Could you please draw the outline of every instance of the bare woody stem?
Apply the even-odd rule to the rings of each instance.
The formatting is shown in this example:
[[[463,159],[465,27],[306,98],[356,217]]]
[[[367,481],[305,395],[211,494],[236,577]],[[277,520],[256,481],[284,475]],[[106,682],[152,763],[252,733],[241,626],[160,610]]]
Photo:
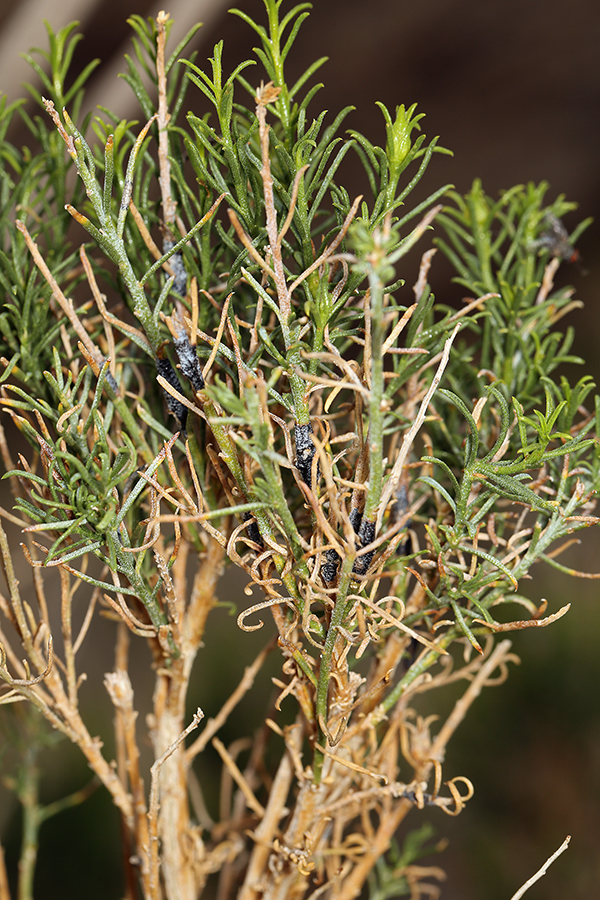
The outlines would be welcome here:
[[[282,317],[282,326],[288,325],[292,311],[291,304],[291,295],[288,289],[281,251],[281,244],[279,240],[273,184],[270,165],[269,140],[269,129],[266,123],[266,105],[277,100],[280,90],[269,84],[257,90],[256,103],[256,112],[259,123],[262,162],[261,173],[265,203],[266,227],[273,261],[274,279]]]
[[[159,181],[162,197],[163,219],[166,226],[175,221],[177,203],[172,199],[171,186],[171,169],[169,157],[168,134],[168,124],[170,118],[167,105],[167,84],[165,66],[166,24],[170,15],[161,10],[156,18],[157,30],[157,50],[156,63],[158,94],[158,102],[157,119],[158,129]]]
[[[151,783],[148,813],[149,835],[150,844],[149,849],[149,900],[156,900],[160,897],[159,880],[159,862],[158,845],[159,777],[161,767],[183,742],[189,733],[197,727],[204,716],[203,710],[198,708],[190,724],[153,764],[151,768]]]

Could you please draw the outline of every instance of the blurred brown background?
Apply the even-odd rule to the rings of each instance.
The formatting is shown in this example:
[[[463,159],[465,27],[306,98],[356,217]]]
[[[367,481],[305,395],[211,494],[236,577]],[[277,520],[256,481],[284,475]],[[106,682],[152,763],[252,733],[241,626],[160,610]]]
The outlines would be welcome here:
[[[313,103],[312,112],[327,108],[333,113],[349,103],[358,108],[346,122],[375,141],[383,140],[382,116],[374,104],[379,99],[389,107],[416,102],[427,115],[422,129],[454,151],[454,157],[434,157],[424,189],[430,191],[448,180],[464,192],[477,175],[490,195],[525,180],[550,181],[549,200],[562,192],[581,206],[565,221],[570,230],[579,218],[595,216],[596,224],[586,232],[579,245],[587,274],[569,268],[560,276],[573,283],[586,306],[568,319],[578,330],[577,351],[589,361],[587,369],[599,378],[600,182],[598,151],[600,132],[600,4],[591,0],[368,0],[315,0],[312,16],[304,25],[289,63],[293,75],[323,54],[331,59],[316,76],[326,84]],[[551,611],[573,601],[571,614],[548,630],[517,635],[514,646],[524,662],[505,685],[480,698],[445,764],[445,777],[464,773],[475,781],[476,795],[458,820],[431,817],[439,833],[450,837],[450,845],[438,861],[450,875],[441,895],[448,900],[506,900],[571,833],[572,846],[527,896],[534,900],[589,900],[600,895],[600,599],[597,581],[572,581],[553,572],[540,572],[528,586],[530,597],[547,597]],[[123,53],[128,51],[128,14],[156,15],[160,7],[140,0],[1,0],[0,5],[0,88],[13,100],[30,73],[18,54],[32,46],[45,46],[44,17],[56,29],[77,18],[85,35],[75,54],[79,68],[96,55],[105,61],[92,77],[91,100],[109,105],[122,115],[138,116],[134,100],[116,72],[124,70]],[[176,0],[166,7],[176,21],[174,41],[196,20],[206,22],[196,39],[201,65],[218,39],[225,38],[224,65],[231,70],[255,44],[253,33],[218,0]],[[90,866],[90,848],[80,845],[86,866],[62,894],[70,898],[119,897],[119,875],[112,876],[108,860],[117,839],[117,821],[98,808],[109,832]],[[51,849],[42,857],[36,897],[51,897],[50,856],[61,858],[61,831],[81,841],[84,827],[65,813],[52,829]],[[587,571],[600,571],[600,537],[590,534],[568,562]],[[201,676],[226,649],[225,636],[235,630],[234,621],[219,612],[224,643],[201,660],[196,701],[205,707],[207,687]],[[438,299],[457,299],[461,294],[447,284],[445,266],[437,259],[438,273],[435,283]],[[238,7],[260,17],[261,0],[239,0]],[[12,846],[17,822],[5,811],[6,842]],[[238,642],[240,674],[247,653],[245,636]],[[111,666],[110,657],[89,664],[99,674]],[[79,780],[69,791],[86,781],[85,769],[73,758]],[[363,190],[360,173],[349,170],[347,177]],[[228,684],[209,687],[226,695]],[[94,894],[96,876],[104,886]]]

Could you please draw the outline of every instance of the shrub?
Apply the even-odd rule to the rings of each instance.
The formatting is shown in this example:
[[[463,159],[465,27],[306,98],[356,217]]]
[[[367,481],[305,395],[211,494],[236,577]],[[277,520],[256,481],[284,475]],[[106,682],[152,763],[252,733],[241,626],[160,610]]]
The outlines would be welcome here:
[[[205,69],[182,55],[195,30],[167,54],[170,17],[131,18],[135,52],[124,76],[136,93],[145,124],[120,120],[107,108],[79,122],[88,68],[67,88],[75,26],[49,34],[48,73],[31,57],[47,92],[42,115],[31,118],[19,103],[1,106],[3,407],[31,448],[13,460],[12,441],[2,432],[0,449],[17,500],[6,518],[25,530],[36,598],[22,596],[4,531],[0,543],[7,590],[0,598],[2,702],[29,701],[8,709],[28,743],[14,785],[26,815],[18,896],[31,897],[39,824],[87,791],[46,808],[39,801],[37,755],[56,731],[77,746],[123,818],[127,896],[196,898],[212,876],[219,898],[356,898],[367,884],[370,898],[435,895],[442,870],[417,862],[433,850],[427,826],[398,830],[427,806],[457,816],[474,790],[466,775],[442,771],[447,743],[484,686],[502,682],[515,658],[504,632],[546,625],[562,616],[521,593],[520,585],[538,560],[566,571],[557,558],[575,532],[590,526],[600,475],[596,437],[599,411],[589,376],[572,385],[561,373],[574,335],[555,326],[575,304],[570,289],[554,287],[553,277],[586,223],[568,237],[559,218],[573,206],[561,197],[546,205],[547,184],[518,186],[491,200],[477,180],[464,198],[445,185],[412,207],[409,197],[441,145],[425,139],[416,106],[382,109],[385,147],[343,127],[350,110],[313,116],[318,59],[292,86],[284,67],[309,3],[280,15],[281,0],[265,0],[266,26],[235,10],[257,34],[256,57],[224,73],[221,41]],[[244,633],[259,629],[268,613],[274,632],[221,709],[185,715],[193,664],[203,643],[227,641],[210,630],[217,588],[226,560],[245,573],[253,604],[239,603],[237,623]],[[114,623],[115,667],[104,680],[114,711],[115,763],[78,708],[85,653],[102,613]],[[469,297],[458,311],[436,302],[427,280],[435,249],[424,251],[411,298],[400,275],[410,271],[406,256],[431,230]],[[217,737],[271,654],[279,654],[281,671],[247,742],[227,746]],[[155,760],[144,776],[129,660],[132,639],[149,644],[154,690],[147,731]],[[223,763],[219,820],[204,812],[194,761],[211,743]],[[467,686],[441,725],[423,711],[423,695],[456,681]],[[350,197],[339,176],[347,153],[358,153],[368,180],[370,197]],[[36,149],[16,149],[6,138],[13,115],[23,116]],[[202,114],[184,114],[188,89],[197,91]]]

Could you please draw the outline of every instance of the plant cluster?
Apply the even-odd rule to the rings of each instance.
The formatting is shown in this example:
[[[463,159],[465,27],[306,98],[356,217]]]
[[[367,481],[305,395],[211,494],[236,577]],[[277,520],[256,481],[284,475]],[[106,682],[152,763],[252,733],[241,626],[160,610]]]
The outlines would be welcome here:
[[[441,869],[416,864],[427,850],[428,830],[410,833],[401,850],[393,838],[408,814],[432,806],[456,816],[473,791],[466,776],[442,774],[446,745],[483,686],[504,680],[512,653],[504,632],[547,624],[561,616],[522,594],[519,586],[539,560],[565,570],[557,558],[578,531],[599,521],[592,516],[600,475],[597,435],[600,411],[589,376],[572,385],[559,371],[571,356],[572,332],[555,326],[577,303],[553,278],[586,223],[560,243],[554,225],[573,204],[545,201],[547,185],[516,186],[493,201],[476,181],[465,198],[444,186],[411,208],[408,198],[440,146],[423,135],[415,106],[383,110],[385,145],[343,128],[350,107],[333,118],[309,113],[320,85],[308,86],[324,59],[316,62],[291,86],[285,64],[310,3],[280,15],[282,0],[265,0],[266,26],[235,10],[257,34],[256,56],[225,72],[221,41],[205,68],[182,56],[193,32],[167,54],[170,18],[131,18],[134,52],[124,76],[138,97],[143,123],[120,120],[107,108],[79,122],[89,66],[67,90],[74,26],[49,35],[48,72],[31,56],[47,95],[34,118],[18,103],[0,106],[2,396],[4,412],[31,446],[15,460],[3,431],[0,448],[17,501],[4,517],[24,529],[36,596],[23,597],[3,530],[0,537],[7,592],[0,596],[0,674],[4,704],[26,700],[51,727],[77,745],[120,812],[128,845],[127,897],[195,899],[212,878],[218,898],[355,898],[368,882],[371,898],[435,895]],[[259,629],[268,610],[275,632],[225,704],[194,737],[203,713],[186,722],[186,703],[194,659],[211,636],[209,616],[226,559],[245,572],[257,602],[238,610],[242,631]],[[101,611],[115,621],[115,666],[104,681],[115,711],[116,765],[107,758],[81,715],[82,653]],[[281,674],[242,765],[216,735],[251,688],[256,674],[273,651],[281,655]],[[407,255],[433,228],[469,297],[458,311],[435,300],[427,279],[435,248],[424,251],[412,296],[399,275]],[[155,761],[144,786],[128,647],[135,638],[151,647],[155,683],[149,733]],[[195,758],[211,743],[223,761],[224,785],[219,822],[189,805]],[[418,713],[421,694],[462,679],[467,688],[440,726]],[[359,154],[371,196],[352,198],[339,179],[347,153]],[[23,842],[20,897],[31,896],[38,832],[32,826]],[[12,147],[6,132],[15,113],[27,122],[36,150]],[[37,827],[45,816],[33,789],[19,794]],[[197,91],[202,113],[183,115],[188,89]],[[46,590],[51,569],[60,577],[59,599]],[[278,715],[283,703],[296,705],[292,725]]]

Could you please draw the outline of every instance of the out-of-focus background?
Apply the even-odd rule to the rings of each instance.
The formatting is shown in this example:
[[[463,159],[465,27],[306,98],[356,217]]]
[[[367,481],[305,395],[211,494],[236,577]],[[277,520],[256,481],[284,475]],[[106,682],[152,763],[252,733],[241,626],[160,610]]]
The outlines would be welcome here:
[[[573,284],[586,307],[571,314],[568,322],[578,330],[576,350],[589,362],[585,370],[600,378],[600,258],[599,247],[600,211],[600,4],[582,0],[315,0],[312,15],[302,28],[289,64],[293,73],[324,54],[331,59],[316,77],[326,84],[313,103],[313,111],[357,107],[347,123],[375,141],[383,141],[383,121],[374,101],[381,100],[389,107],[416,102],[427,117],[421,124],[428,135],[438,134],[455,157],[434,157],[426,181],[426,191],[450,181],[462,192],[479,176],[490,195],[519,182],[548,180],[550,200],[561,192],[580,205],[565,221],[570,231],[581,217],[595,216],[597,221],[579,241],[583,269],[563,267],[559,277]],[[447,900],[499,900],[510,897],[570,832],[572,846],[530,894],[531,898],[586,900],[600,895],[600,586],[597,581],[574,580],[541,570],[528,585],[529,596],[548,599],[550,612],[571,601],[573,610],[552,628],[515,635],[514,645],[523,662],[506,684],[481,697],[459,732],[445,764],[445,777],[464,774],[475,782],[476,794],[458,820],[430,816],[440,836],[447,835],[451,843],[438,861],[449,873],[442,895]],[[117,73],[124,70],[123,53],[130,52],[128,14],[157,15],[159,5],[137,0],[0,0],[0,88],[11,100],[22,94],[21,83],[33,77],[19,53],[33,46],[45,47],[44,17],[56,29],[77,18],[86,37],[77,48],[75,63],[80,69],[95,56],[104,60],[91,81],[90,104],[104,103],[123,116],[139,118],[134,98]],[[119,825],[95,795],[98,817],[105,825],[100,844],[74,812],[62,813],[41,837],[49,842],[41,857],[35,897],[55,897],[58,883],[65,898],[118,898],[120,877],[114,852]],[[230,70],[254,47],[253,33],[218,0],[173,0],[167,9],[175,20],[173,43],[197,20],[205,23],[194,42],[202,65],[216,41],[225,38],[224,65]],[[226,636],[235,630],[234,620],[217,611],[224,643],[208,648],[200,665],[195,700],[205,708],[207,691],[226,697],[252,654],[247,634],[236,643],[236,666],[230,684],[205,684],[202,672],[212,672],[220,654],[228,654]],[[589,533],[568,560],[576,568],[600,572],[600,537]],[[18,821],[8,799],[0,795],[0,824],[10,860],[14,858]],[[55,764],[55,790],[74,790],[86,781],[85,768],[73,754],[71,779]],[[66,865],[61,849],[67,837],[82,859],[82,868],[55,880],[51,860]],[[438,259],[434,285],[439,299],[461,299]],[[90,681],[113,665],[109,657],[90,661]],[[241,10],[260,16],[261,0],[237,0]],[[348,170],[347,178],[363,190],[359,172]],[[57,795],[46,785],[49,800]]]

